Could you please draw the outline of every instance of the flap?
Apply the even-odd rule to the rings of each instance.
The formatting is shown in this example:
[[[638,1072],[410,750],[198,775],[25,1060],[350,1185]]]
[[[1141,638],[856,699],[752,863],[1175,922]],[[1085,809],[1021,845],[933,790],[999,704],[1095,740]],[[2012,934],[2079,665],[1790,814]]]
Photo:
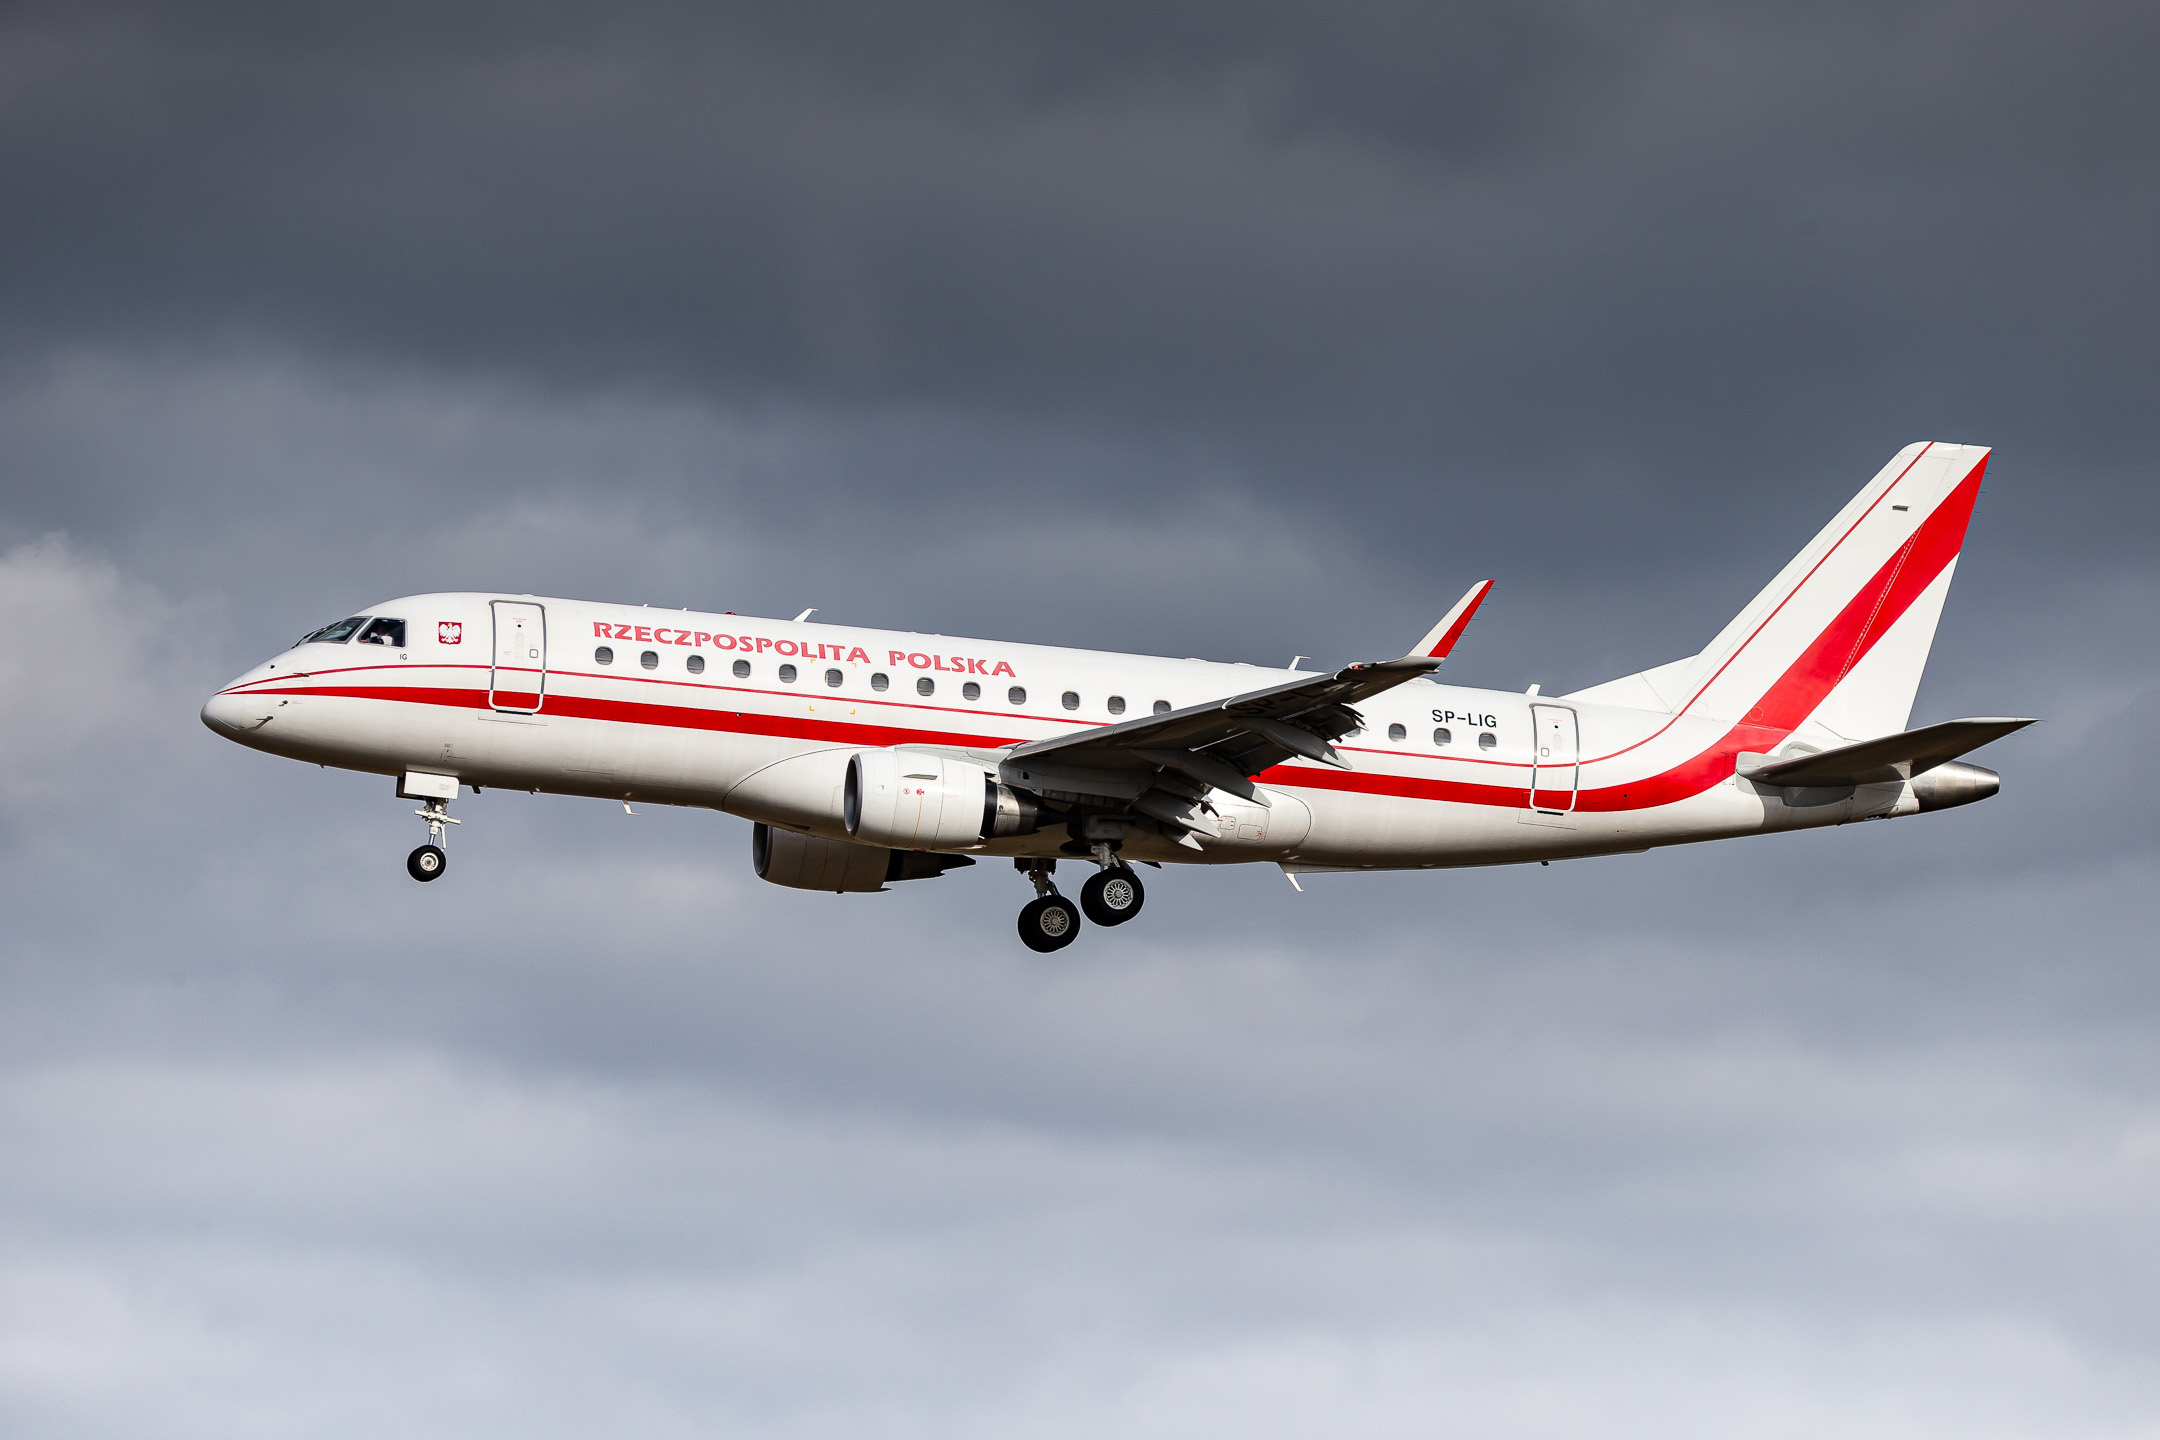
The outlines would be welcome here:
[[[1329,742],[1363,727],[1354,704],[1437,670],[1490,590],[1492,581],[1476,584],[1420,642],[1417,652],[1397,659],[1361,664],[1182,709],[1014,746],[999,765],[1002,779],[1046,793],[1093,798],[1131,809],[1180,843],[1199,849],[1196,834],[1209,830],[1199,816],[1213,810],[1207,794],[1217,789],[1267,808],[1271,801],[1250,779],[1289,758],[1302,758],[1348,770],[1350,766]]]
[[[1241,793],[1225,779],[1242,780],[1295,756],[1349,768],[1328,742],[1361,727],[1363,721],[1351,705],[1435,670],[1440,661],[1423,655],[1365,664],[1171,712],[1020,745],[1008,752],[1007,767],[1037,758],[1094,770],[1152,771],[1161,767],[1180,768],[1202,783]]]

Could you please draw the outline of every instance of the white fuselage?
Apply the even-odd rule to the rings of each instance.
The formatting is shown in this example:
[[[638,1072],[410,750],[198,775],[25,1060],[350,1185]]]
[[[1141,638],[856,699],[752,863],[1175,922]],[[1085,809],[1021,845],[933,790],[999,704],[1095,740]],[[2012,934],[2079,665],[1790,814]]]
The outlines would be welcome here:
[[[250,671],[211,699],[203,714],[215,730],[251,747],[323,765],[393,775],[416,771],[455,777],[461,784],[714,808],[844,841],[827,795],[780,803],[759,775],[801,773],[815,790],[840,772],[803,757],[896,746],[932,749],[998,766],[1011,746],[1261,689],[1296,677],[1296,671],[526,596],[454,593],[402,597],[366,613],[402,620],[404,643],[308,642]],[[1309,868],[1409,868],[1524,862],[1909,813],[1919,808],[1905,783],[1784,792],[1734,777],[1735,755],[1771,750],[1796,732],[1572,699],[1462,688],[1417,680],[1359,704],[1366,725],[1336,745],[1349,771],[1294,759],[1256,777],[1270,806],[1212,794],[1221,829],[1196,850],[1137,833],[1125,852],[1137,859],[1210,863],[1268,860]],[[1060,828],[960,847],[978,855],[1057,856],[1068,837]]]

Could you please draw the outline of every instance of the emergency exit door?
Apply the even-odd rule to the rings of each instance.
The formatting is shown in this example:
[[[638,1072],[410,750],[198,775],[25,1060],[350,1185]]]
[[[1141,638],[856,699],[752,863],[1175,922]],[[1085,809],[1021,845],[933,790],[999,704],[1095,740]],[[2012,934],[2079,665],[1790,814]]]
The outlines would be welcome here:
[[[517,713],[539,712],[544,699],[546,646],[544,608],[537,603],[517,601],[493,601],[494,648],[489,701],[492,709]]]
[[[1531,809],[1548,814],[1572,813],[1576,803],[1579,767],[1579,738],[1576,711],[1564,706],[1532,705],[1533,750],[1530,789]]]

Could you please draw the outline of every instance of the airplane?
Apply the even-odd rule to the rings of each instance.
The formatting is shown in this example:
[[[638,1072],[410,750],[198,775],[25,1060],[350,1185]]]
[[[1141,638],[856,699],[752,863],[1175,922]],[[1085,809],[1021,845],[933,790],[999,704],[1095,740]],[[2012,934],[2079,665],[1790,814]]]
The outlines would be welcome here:
[[[810,891],[874,892],[991,858],[1009,858],[1036,892],[1018,917],[1022,942],[1042,953],[1136,917],[1146,896],[1136,865],[1273,863],[1300,889],[1299,875],[1542,862],[1938,811],[1995,795],[1999,775],[1958,758],[2034,721],[1971,717],[1905,729],[1990,453],[1985,447],[1927,442],[1903,450],[1698,653],[1562,696],[1449,687],[1433,679],[1493,586],[1480,581],[1404,656],[1318,672],[949,637],[777,619],[490,593],[406,595],[319,629],[215,693],[201,711],[210,730],[248,747],[310,763],[390,776],[429,830],[407,867],[420,882],[444,875],[451,799],[491,788],[716,809],[751,820],[753,871],[768,883]],[[1091,867],[1074,906],[1054,879],[1060,860]]]

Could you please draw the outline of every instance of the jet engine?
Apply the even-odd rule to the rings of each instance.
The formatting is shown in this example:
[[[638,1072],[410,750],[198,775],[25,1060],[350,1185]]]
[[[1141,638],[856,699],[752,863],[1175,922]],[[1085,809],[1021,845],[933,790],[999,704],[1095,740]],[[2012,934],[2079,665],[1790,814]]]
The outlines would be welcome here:
[[[891,882],[935,877],[947,869],[973,865],[970,857],[919,853],[824,839],[760,823],[753,826],[753,862],[756,875],[769,882],[793,888],[841,893],[878,892]]]
[[[1035,797],[1002,784],[993,769],[930,751],[898,748],[858,752],[849,759],[843,790],[843,820],[847,832],[861,842],[903,849],[935,849],[978,844],[985,840],[1031,833],[1039,827],[1040,815]]]

